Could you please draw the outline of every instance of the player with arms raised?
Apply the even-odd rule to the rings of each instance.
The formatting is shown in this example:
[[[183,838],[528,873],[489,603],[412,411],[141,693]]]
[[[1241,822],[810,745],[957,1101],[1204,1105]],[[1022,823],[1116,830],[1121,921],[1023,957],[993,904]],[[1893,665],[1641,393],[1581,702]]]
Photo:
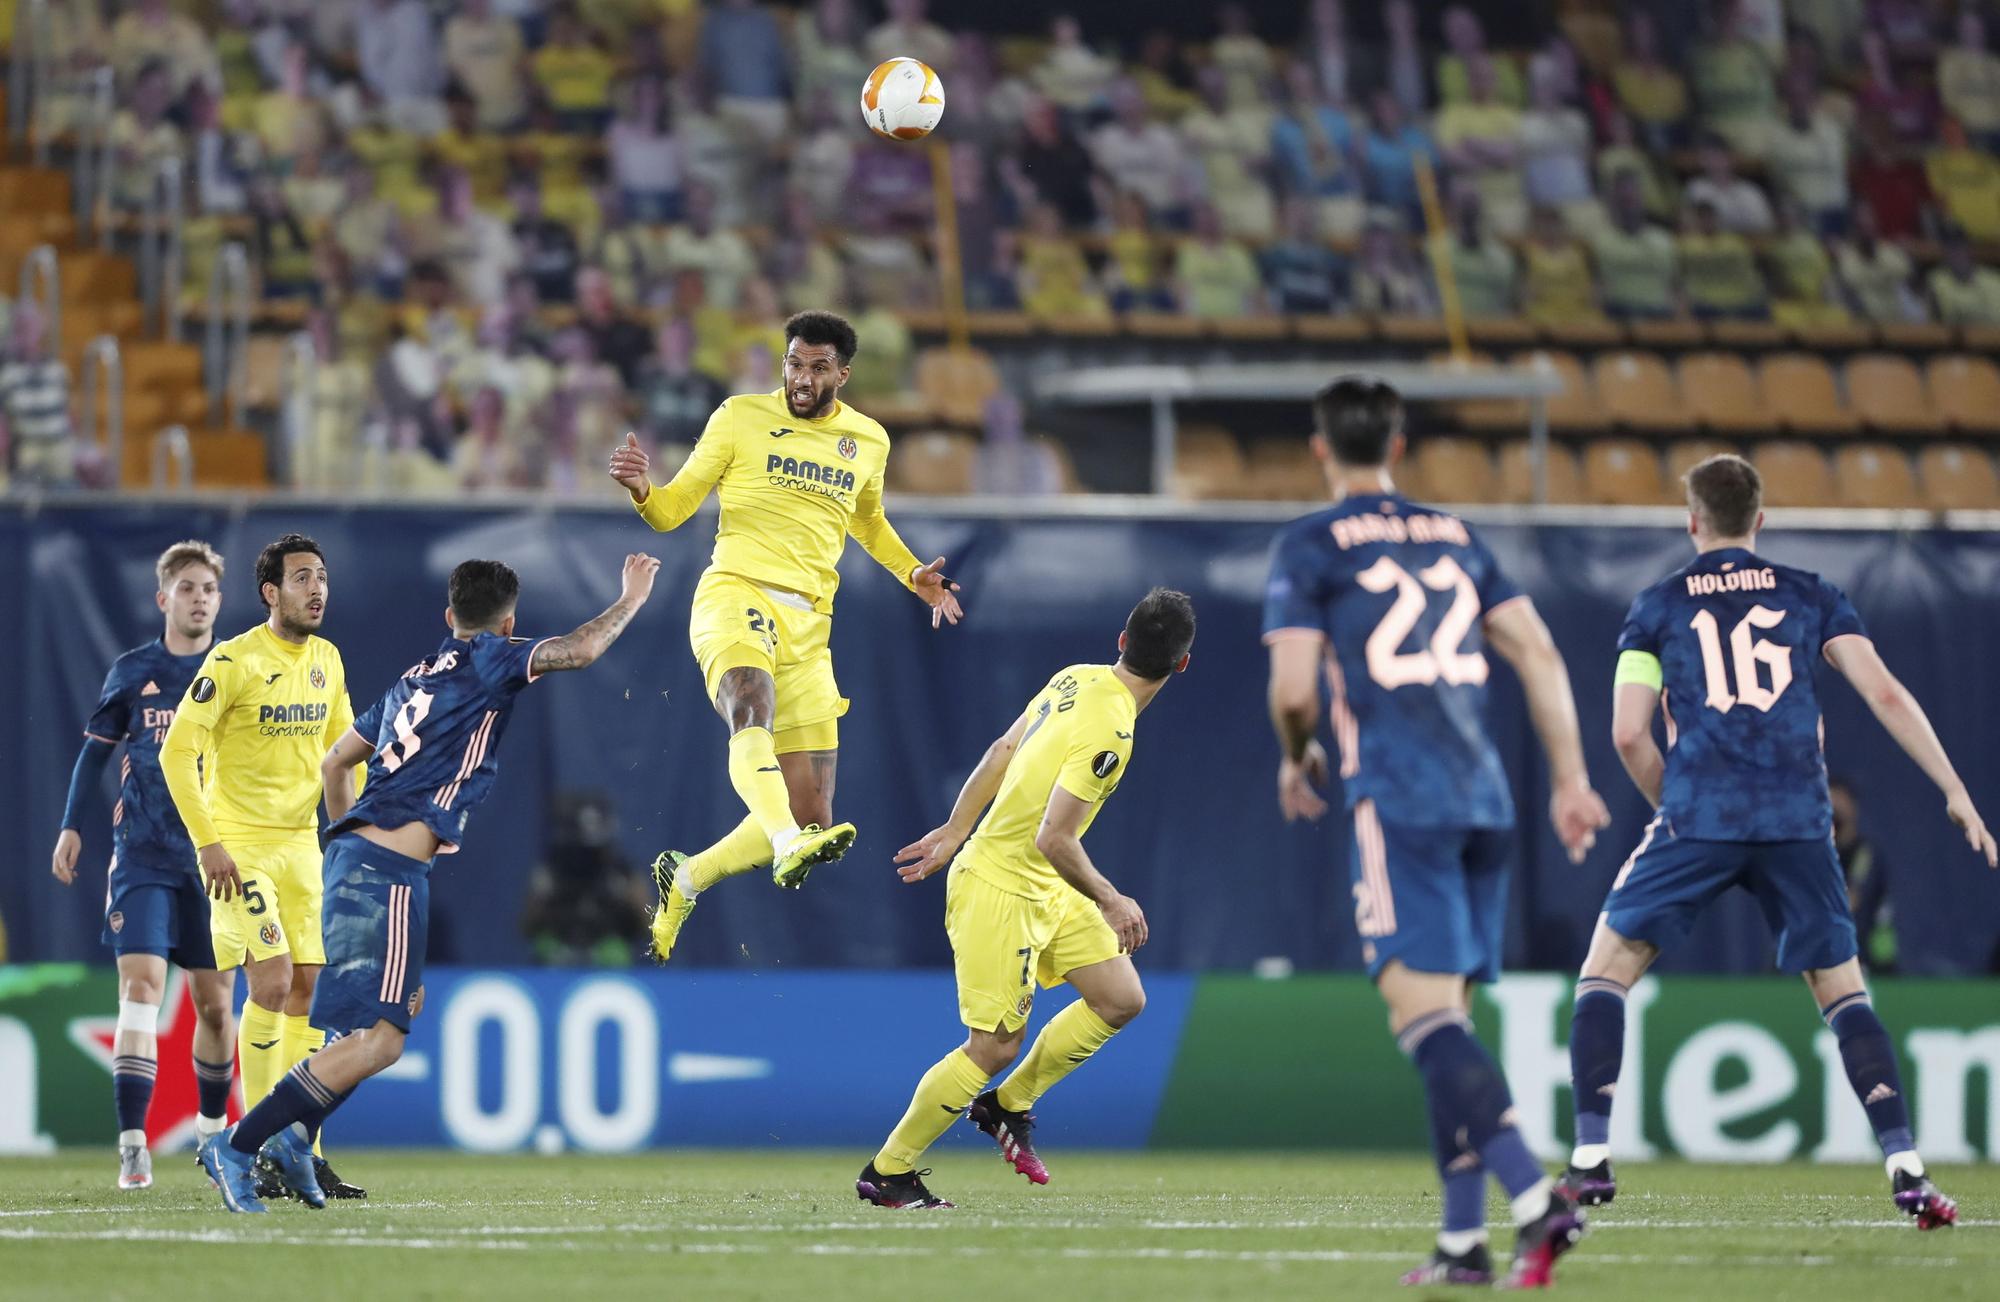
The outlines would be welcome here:
[[[1885,666],[1846,595],[1817,575],[1765,560],[1753,550],[1762,525],[1760,476],[1749,461],[1722,454],[1693,467],[1686,480],[1696,559],[1634,600],[1620,635],[1612,737],[1629,776],[1658,811],[1609,893],[1577,986],[1570,1043],[1576,1111],[1576,1147],[1563,1182],[1586,1204],[1610,1202],[1616,1191],[1608,1150],[1612,1095],[1621,1068],[1626,993],[1667,945],[1682,938],[1706,904],[1737,884],[1753,893],[1778,940],[1777,966],[1802,975],[1836,1041],[1849,1079],[1880,1144],[1897,1206],[1926,1230],[1955,1223],[1957,1207],[1930,1181],[1916,1151],[1892,1039],[1871,1007],[1835,847],[1813,663],[1822,656],[1850,681],[1890,733],[1945,795],[1945,812],[1992,868],[2000,860],[1994,842],[1921,707]],[[1666,714],[1668,749],[1663,756],[1652,735],[1655,712]]]
[[[173,801],[195,845],[211,897],[210,922],[217,965],[227,971],[243,965],[249,992],[239,1025],[238,1050],[246,1104],[260,1101],[289,1066],[317,1050],[325,1039],[307,1020],[315,980],[324,961],[321,932],[321,864],[318,830],[322,759],[329,737],[345,732],[353,718],[339,650],[318,635],[328,601],[328,577],[322,550],[311,538],[289,533],[261,549],[254,574],[269,617],[250,631],[213,646],[178,706],[161,751],[161,767]],[[321,1162],[323,1184],[342,1198],[366,1197],[362,1189],[341,1181]]]
[[[1127,770],[1137,718],[1175,673],[1186,670],[1195,633],[1195,612],[1186,594],[1156,588],[1129,614],[1113,665],[1073,665],[1058,672],[984,756],[964,784],[947,822],[898,853],[899,876],[916,883],[949,863],[945,921],[954,956],[960,1014],[969,1039],[925,1073],[903,1118],[856,1182],[861,1199],[888,1208],[950,1207],[928,1191],[915,1163],[962,1113],[997,1142],[1009,1165],[1038,1185],[1050,1178],[1032,1143],[1033,1106],[1045,1092],[1100,1049],[1143,1010],[1146,996],[1130,956],[1148,937],[1143,910],[1101,874],[1082,845],[1082,837]],[[1018,1056],[1037,981],[1043,988],[1067,981],[1081,996],[1048,1021],[1019,1067],[994,1091],[985,1087]]]
[[[310,1158],[310,1144],[327,1117],[361,1082],[399,1061],[411,1022],[422,1007],[429,876],[434,856],[456,851],[471,814],[490,793],[498,772],[497,751],[519,693],[546,673],[588,667],[612,645],[649,597],[659,562],[647,555],[625,557],[619,598],[599,616],[565,636],[533,641],[513,637],[520,581],[512,569],[496,561],[469,560],[448,577],[447,640],[412,668],[327,751],[322,766],[330,823],[326,856],[326,970],[317,985],[312,1022],[338,1036],[313,1058],[302,1061],[213,1148],[213,1173],[229,1211],[264,1212],[252,1167],[260,1150],[278,1166],[286,1188],[312,1207],[325,1203]],[[353,766],[368,763],[366,788],[357,802],[352,785]]]
[[[664,962],[701,890],[769,862],[779,887],[798,888],[816,865],[840,859],[856,837],[852,824],[832,825],[838,719],[848,708],[835,682],[828,643],[837,564],[848,535],[932,608],[932,623],[957,622],[962,613],[942,558],[922,565],[883,515],[881,497],[890,439],[879,424],[838,400],[857,347],[853,327],[833,313],[810,311],[787,320],[782,390],[732,396],[715,411],[689,460],[666,486],[651,484],[648,457],[632,436],[610,456],[610,475],[627,489],[641,517],[657,531],[670,531],[687,521],[713,488],[722,506],[712,561],[695,590],[689,633],[710,699],[730,730],[727,773],[750,815],[723,839],[693,857],[669,849],[653,865],[662,900],[652,927],[652,952]]]
[[[157,604],[166,619],[162,636],[117,658],[110,669],[75,766],[51,871],[65,886],[75,881],[84,805],[119,743],[125,744],[107,888],[105,940],[116,956],[120,990],[112,1072],[119,1131],[120,1189],[146,1188],[153,1182],[145,1125],[158,1065],[157,1033],[168,962],[187,970],[197,1019],[192,1054],[198,1094],[197,1137],[222,1131],[234,1066],[230,1037],[233,972],[216,972],[207,901],[196,866],[195,851],[165,785],[158,755],[176,709],[213,641],[213,627],[221,602],[222,559],[207,543],[186,540],[169,547],[156,562]]]
[[[1278,798],[1286,818],[1318,818],[1327,808],[1313,787],[1326,776],[1327,758],[1316,739],[1321,673],[1330,680],[1345,799],[1352,822],[1351,873],[1364,960],[1389,1008],[1392,1031],[1423,1077],[1443,1193],[1441,1230],[1433,1258],[1404,1277],[1405,1284],[1487,1283],[1493,1275],[1484,1222],[1486,1174],[1503,1185],[1518,1227],[1512,1285],[1546,1285],[1556,1258],[1581,1237],[1582,1219],[1574,1203],[1546,1178],[1513,1121],[1510,1092],[1500,1068],[1474,1037],[1466,1014],[1469,981],[1492,982],[1499,974],[1514,807],[1505,772],[1483,722],[1488,667],[1481,638],[1516,668],[1549,763],[1552,822],[1573,860],[1582,858],[1607,815],[1586,774],[1566,667],[1538,613],[1462,521],[1396,494],[1388,473],[1403,452],[1402,401],[1389,385],[1350,377],[1331,384],[1315,399],[1314,451],[1325,467],[1336,505],[1288,525],[1275,543],[1264,623],[1271,663],[1270,711],[1282,747]]]

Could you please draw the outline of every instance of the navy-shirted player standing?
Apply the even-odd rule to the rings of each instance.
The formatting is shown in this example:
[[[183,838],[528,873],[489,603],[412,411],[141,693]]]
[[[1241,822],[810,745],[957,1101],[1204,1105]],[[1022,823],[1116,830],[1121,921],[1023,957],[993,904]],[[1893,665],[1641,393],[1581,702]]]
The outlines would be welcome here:
[[[1683,937],[1702,908],[1735,885],[1753,893],[1778,940],[1778,967],[1803,975],[1839,1047],[1846,1070],[1881,1145],[1897,1205],[1927,1230],[1955,1222],[1956,1206],[1929,1181],[1916,1151],[1892,1042],[1872,1008],[1860,968],[1832,827],[1813,664],[1821,655],[1856,686],[1884,726],[1946,796],[1946,813],[1991,866],[2000,861],[1991,837],[1917,701],[1885,667],[1848,598],[1820,576],[1765,560],[1753,552],[1762,521],[1760,477],[1747,460],[1724,454],[1699,463],[1686,476],[1696,560],[1636,598],[1620,633],[1613,730],[1621,761],[1657,813],[1614,881],[1577,986],[1571,1040],[1577,1143],[1563,1184],[1585,1204],[1609,1202],[1615,1193],[1608,1143],[1612,1094],[1622,1063],[1625,995],[1666,945]],[[1663,757],[1652,736],[1655,710],[1665,713],[1669,749]]]
[[[231,1014],[233,973],[215,971],[206,897],[196,871],[194,848],[165,786],[159,763],[160,742],[211,643],[221,600],[222,559],[207,543],[189,540],[168,547],[156,562],[157,605],[164,615],[163,636],[117,658],[107,676],[73,773],[51,871],[65,886],[75,880],[85,806],[113,753],[124,744],[119,800],[113,811],[113,852],[109,866],[103,940],[115,953],[121,989],[112,1069],[120,1161],[119,1188],[137,1190],[153,1183],[144,1125],[157,1073],[157,1031],[168,961],[188,971],[197,1018],[192,1052],[198,1087],[197,1136],[221,1132],[233,1073]]]
[[[649,597],[659,562],[648,555],[630,555],[623,564],[621,596],[605,612],[568,635],[534,642],[512,638],[520,582],[512,569],[496,561],[467,561],[455,568],[448,582],[450,637],[431,656],[413,667],[331,747],[322,767],[329,815],[323,929],[327,960],[314,994],[312,1023],[340,1038],[293,1068],[265,1100],[201,1154],[230,1211],[261,1212],[252,1163],[261,1150],[279,1165],[286,1187],[311,1206],[324,1205],[310,1162],[310,1144],[324,1120],[362,1081],[397,1062],[422,1001],[429,872],[434,855],[455,851],[471,813],[488,794],[497,775],[497,749],[519,691],[545,673],[585,668],[602,656]],[[365,789],[357,803],[350,773],[364,759],[369,764]]]
[[[1316,740],[1321,672],[1330,681],[1345,800],[1352,819],[1351,873],[1365,961],[1390,1009],[1392,1029],[1424,1078],[1444,1199],[1437,1250],[1404,1283],[1487,1283],[1493,1275],[1484,1222],[1486,1173],[1506,1188],[1518,1227],[1512,1282],[1546,1284],[1555,1259],[1582,1235],[1582,1215],[1543,1173],[1512,1121],[1505,1076],[1470,1032],[1467,982],[1498,978],[1513,804],[1505,773],[1483,723],[1488,643],[1514,666],[1525,688],[1532,720],[1550,759],[1551,819],[1573,859],[1579,859],[1608,817],[1586,774],[1566,668],[1533,604],[1504,578],[1491,554],[1457,517],[1414,504],[1394,491],[1388,472],[1403,450],[1401,398],[1385,384],[1354,378],[1337,381],[1317,395],[1314,443],[1337,505],[1290,524],[1276,541],[1264,621],[1271,658],[1270,708],[1280,742],[1279,801],[1286,818],[1318,818],[1327,808],[1313,787],[1327,776],[1327,757]]]

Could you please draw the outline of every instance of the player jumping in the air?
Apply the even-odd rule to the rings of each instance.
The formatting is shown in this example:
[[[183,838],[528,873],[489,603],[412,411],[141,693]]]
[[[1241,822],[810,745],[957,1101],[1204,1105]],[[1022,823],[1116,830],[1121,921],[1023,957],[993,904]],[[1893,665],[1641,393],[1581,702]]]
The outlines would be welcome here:
[[[362,1082],[398,1061],[423,998],[429,876],[435,855],[456,851],[469,817],[490,792],[498,772],[497,751],[520,691],[546,673],[585,668],[601,657],[649,597],[659,562],[648,555],[626,556],[620,596],[608,609],[567,636],[534,641],[512,637],[520,582],[512,569],[496,561],[467,560],[448,578],[448,640],[403,675],[324,755],[323,772],[330,822],[325,860],[327,961],[311,1007],[313,1024],[337,1035],[322,1051],[294,1066],[265,1099],[204,1153],[231,1212],[264,1212],[255,1188],[254,1163],[260,1151],[279,1167],[285,1187],[311,1207],[325,1204],[310,1160],[310,1145],[326,1118]],[[351,770],[366,761],[366,788],[356,801]]]
[[[317,815],[327,738],[345,733],[353,718],[340,654],[318,635],[328,598],[327,572],[320,546],[307,537],[290,533],[263,548],[255,566],[259,595],[269,612],[265,623],[212,647],[178,706],[161,751],[161,767],[175,805],[196,847],[210,897],[210,922],[217,966],[226,971],[243,966],[248,986],[237,1042],[246,1105],[261,1100],[290,1066],[316,1051],[325,1040],[306,1018],[322,962],[321,867]],[[339,1197],[366,1197],[361,1188],[341,1182],[321,1160],[321,1185]]]
[[[1503,576],[1493,556],[1462,521],[1397,495],[1388,475],[1403,449],[1401,400],[1388,385],[1352,377],[1330,384],[1315,400],[1315,448],[1337,504],[1287,526],[1275,544],[1264,624],[1271,662],[1270,711],[1282,748],[1277,794],[1286,819],[1321,817],[1327,806],[1314,789],[1327,775],[1327,757],[1317,741],[1320,675],[1331,683],[1333,723],[1352,834],[1350,864],[1364,961],[1389,1007],[1392,1030],[1423,1078],[1443,1193],[1441,1230],[1432,1259],[1404,1277],[1405,1284],[1486,1283],[1493,1277],[1484,1219],[1486,1175],[1503,1185],[1518,1226],[1511,1285],[1546,1285],[1556,1258],[1580,1238],[1584,1224],[1575,1204],[1546,1177],[1514,1124],[1509,1087],[1498,1065],[1471,1033],[1468,982],[1498,979],[1514,808],[1504,768],[1483,723],[1488,643],[1516,669],[1549,763],[1552,822],[1571,859],[1580,859],[1608,817],[1586,774],[1566,666],[1532,603]]]
[[[838,400],[857,347],[853,328],[836,314],[799,312],[787,321],[782,390],[732,396],[715,411],[690,458],[667,485],[651,484],[648,457],[632,435],[610,457],[609,474],[628,490],[641,517],[656,530],[670,531],[688,520],[713,488],[722,506],[711,564],[695,588],[689,632],[709,697],[730,730],[727,773],[750,814],[722,840],[691,857],[669,849],[653,865],[661,900],[652,928],[652,952],[664,962],[702,889],[768,863],[779,887],[800,887],[815,866],[841,858],[856,837],[852,824],[832,824],[838,719],[848,708],[835,683],[828,641],[838,561],[848,535],[932,608],[932,625],[959,620],[958,586],[942,574],[944,558],[922,565],[883,515],[881,499],[890,439],[879,424]]]
[[[1050,1178],[1032,1143],[1033,1106],[1046,1091],[1090,1057],[1143,1010],[1146,996],[1130,955],[1147,940],[1147,923],[1137,902],[1121,893],[1095,868],[1080,839],[1125,774],[1137,718],[1174,673],[1186,670],[1195,633],[1195,614],[1186,594],[1156,588],[1132,611],[1118,640],[1117,663],[1073,665],[1058,672],[984,756],[962,787],[948,821],[898,853],[899,876],[916,883],[948,864],[946,927],[953,949],[960,1015],[968,1040],[925,1073],[904,1116],[856,1182],[860,1198],[885,1208],[951,1207],[928,1190],[915,1163],[962,1114],[997,1142],[1004,1160],[1037,1185]],[[1021,1063],[996,1090],[987,1083],[1016,1060],[1036,989],[1065,981],[1081,996],[1049,1020]]]
[[[1926,1230],[1955,1223],[1956,1207],[1930,1180],[1916,1151],[1892,1039],[1872,1008],[1857,957],[1857,943],[1834,845],[1813,664],[1822,656],[1851,682],[1891,735],[1945,795],[1945,812],[1992,867],[2000,860],[1994,842],[1919,704],[1885,666],[1846,595],[1815,574],[1771,562],[1753,552],[1762,525],[1760,476],[1749,461],[1722,454],[1693,467],[1686,478],[1696,559],[1634,600],[1620,635],[1612,734],[1626,771],[1658,812],[1612,885],[1576,989],[1570,1042],[1577,1144],[1563,1182],[1585,1204],[1609,1203],[1616,1192],[1608,1145],[1613,1090],[1621,1071],[1626,993],[1667,945],[1683,938],[1700,910],[1734,885],[1751,891],[1777,936],[1779,968],[1804,975],[1880,1144],[1896,1205]],[[1655,711],[1665,713],[1668,749],[1663,757],[1652,736]]]
[[[169,961],[187,971],[196,1017],[192,1054],[198,1094],[197,1141],[222,1130],[235,1063],[230,1038],[233,972],[217,972],[210,932],[208,903],[196,868],[195,849],[167,793],[158,755],[178,704],[213,641],[213,627],[221,602],[222,559],[206,542],[184,541],[169,547],[156,562],[157,604],[166,619],[162,636],[117,658],[110,670],[76,762],[51,871],[65,886],[75,881],[84,807],[118,744],[125,743],[107,889],[104,940],[114,951],[119,977],[119,1004],[112,1070],[119,1133],[120,1189],[140,1189],[153,1184],[145,1124],[158,1067],[157,1031]]]

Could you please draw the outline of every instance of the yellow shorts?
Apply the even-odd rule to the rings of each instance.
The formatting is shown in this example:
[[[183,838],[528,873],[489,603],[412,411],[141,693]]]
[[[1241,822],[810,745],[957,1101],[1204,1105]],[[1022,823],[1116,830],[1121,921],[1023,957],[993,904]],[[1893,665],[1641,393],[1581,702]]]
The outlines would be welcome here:
[[[712,702],[724,673],[733,668],[754,667],[772,674],[775,687],[774,740],[777,754],[837,749],[837,719],[847,712],[849,702],[841,696],[834,675],[829,644],[831,615],[814,610],[809,600],[796,594],[764,588],[743,577],[710,570],[698,582],[690,613],[690,640]]]
[[[961,1021],[971,1029],[1016,1031],[1028,1021],[1037,982],[1044,988],[1060,984],[1071,971],[1119,956],[1118,939],[1095,905],[1080,893],[1066,888],[1052,900],[1036,901],[1005,891],[955,863],[947,876],[946,929],[953,948]]]
[[[321,923],[322,897],[321,853],[315,834],[307,833],[285,841],[254,843],[224,842],[242,878],[243,890],[228,902],[210,899],[210,923],[217,969],[234,969],[248,960],[260,960],[287,953],[296,965],[324,965],[325,959]]]

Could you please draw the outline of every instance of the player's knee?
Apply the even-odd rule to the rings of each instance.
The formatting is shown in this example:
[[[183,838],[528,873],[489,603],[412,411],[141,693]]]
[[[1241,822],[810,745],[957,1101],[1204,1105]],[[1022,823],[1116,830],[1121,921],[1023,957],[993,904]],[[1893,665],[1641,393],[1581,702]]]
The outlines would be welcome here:
[[[219,991],[199,990],[192,995],[196,1016],[201,1025],[211,1031],[218,1031],[226,1027],[230,1013],[230,1000]]]
[[[1090,1002],[1091,1010],[1103,1021],[1114,1029],[1121,1029],[1137,1018],[1145,1010],[1146,998],[1143,988],[1136,984],[1131,988]]]
[[[133,976],[122,979],[120,987],[120,1001],[147,1004],[158,1006],[162,1001],[162,989],[160,983],[149,977],[139,976]]]
[[[384,1070],[396,1064],[402,1056],[407,1042],[407,1034],[385,1022],[378,1025],[368,1033],[367,1042],[371,1074]]]
[[[248,973],[247,981],[249,998],[261,1007],[273,1012],[283,1012],[290,995],[292,980],[290,964],[282,959],[258,965]]]
[[[1022,1032],[1017,1031],[1010,1035],[993,1032],[972,1031],[964,1050],[968,1056],[986,1075],[995,1075],[1011,1066],[1019,1053],[1023,1038]]]

